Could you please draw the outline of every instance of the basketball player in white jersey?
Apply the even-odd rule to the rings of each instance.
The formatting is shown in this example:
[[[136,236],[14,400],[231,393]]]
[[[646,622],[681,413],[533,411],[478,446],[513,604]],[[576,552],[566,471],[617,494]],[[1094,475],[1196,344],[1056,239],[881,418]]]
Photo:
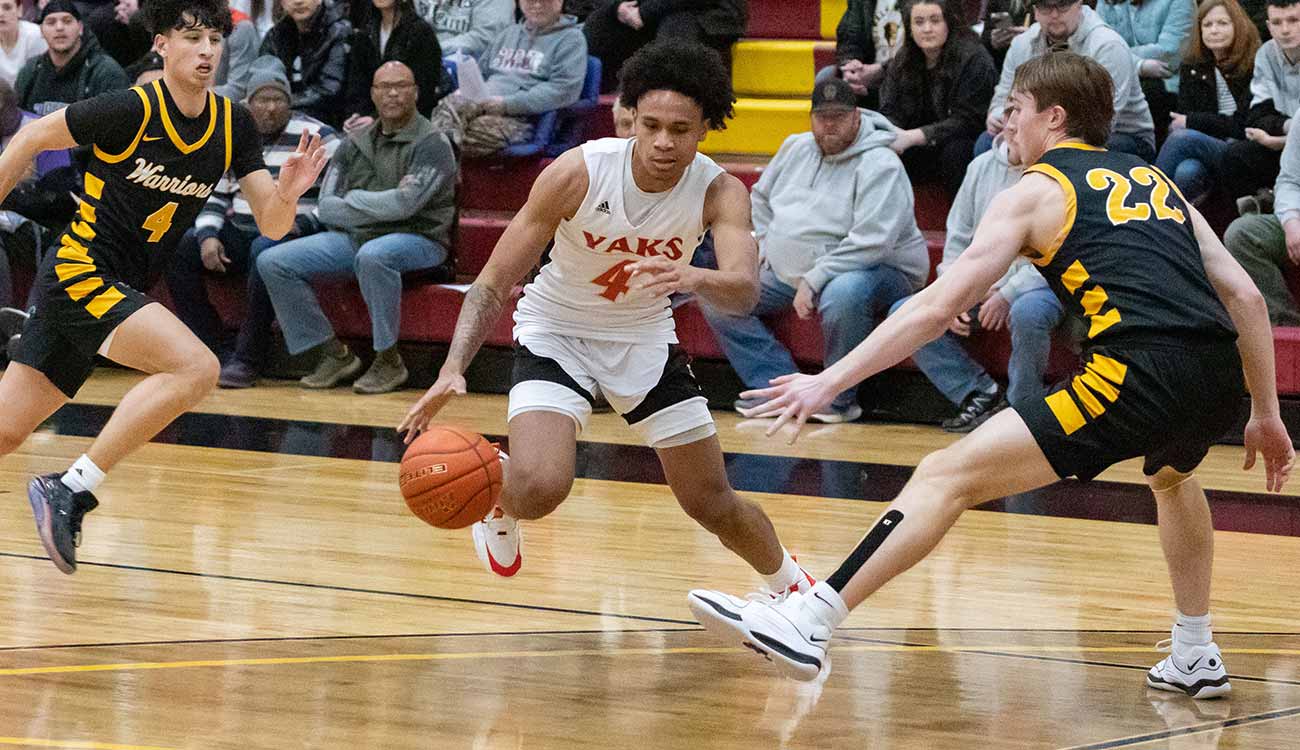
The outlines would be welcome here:
[[[726,310],[748,312],[757,301],[757,249],[751,234],[750,201],[745,186],[696,150],[710,128],[722,128],[734,102],[729,78],[716,52],[699,45],[659,44],[645,47],[626,63],[622,73],[622,103],[636,112],[633,138],[595,140],[564,154],[544,170],[465,297],[449,352],[437,381],[408,413],[399,428],[410,442],[451,397],[467,391],[463,373],[510,298],[512,288],[535,266],[549,240],[555,239],[550,261],[525,289],[515,315],[515,357],[508,415],[511,457],[498,508],[472,529],[477,553],[487,568],[501,576],[513,576],[522,565],[518,520],[537,520],[551,513],[569,494],[574,477],[577,438],[589,419],[594,393],[600,392],[660,458],[670,488],[685,511],[765,577],[768,590],[779,596],[814,584],[781,546],[769,519],[755,503],[739,498],[729,485],[713,420],[677,341],[668,294],[691,292]],[[691,267],[692,253],[710,227],[715,240],[718,271]]]

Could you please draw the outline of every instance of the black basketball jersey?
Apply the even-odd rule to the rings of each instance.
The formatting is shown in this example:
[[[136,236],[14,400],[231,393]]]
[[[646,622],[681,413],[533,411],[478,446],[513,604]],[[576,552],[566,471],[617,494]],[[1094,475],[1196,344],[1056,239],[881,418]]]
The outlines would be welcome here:
[[[238,179],[263,167],[260,138],[248,110],[210,92],[204,111],[194,119],[181,114],[162,80],[138,87],[109,93],[70,105],[65,112],[68,128],[77,143],[91,148],[79,213],[61,236],[54,267],[58,280],[72,298],[86,297],[87,309],[101,314],[116,301],[111,287],[96,294],[105,283],[100,273],[123,282],[144,292],[154,272],[160,270],[184,233],[193,226],[194,220],[223,174],[231,168]],[[82,281],[67,283],[80,275]]]
[[[1049,248],[1034,248],[1040,256],[1032,259],[1066,308],[1089,322],[1088,339],[1095,344],[1152,343],[1177,346],[1181,343],[1235,340],[1236,331],[1207,274],[1182,194],[1168,177],[1138,157],[1076,143],[1064,143],[1047,151],[1028,171],[1052,177],[1066,193],[1066,222]]]

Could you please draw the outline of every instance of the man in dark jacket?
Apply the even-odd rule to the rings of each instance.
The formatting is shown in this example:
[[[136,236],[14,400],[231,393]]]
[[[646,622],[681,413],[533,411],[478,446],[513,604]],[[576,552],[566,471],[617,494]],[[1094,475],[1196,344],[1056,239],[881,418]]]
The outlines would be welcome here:
[[[130,84],[124,69],[101,49],[94,35],[84,30],[80,18],[80,12],[70,0],[51,0],[40,13],[42,35],[48,46],[47,52],[28,61],[19,72],[15,84],[21,108],[43,116],[77,101],[91,98],[107,91],[129,88]]]
[[[372,123],[376,112],[370,93],[370,83],[376,70],[385,62],[397,60],[404,63],[413,71],[419,91],[417,112],[428,117],[444,92],[440,90],[443,56],[439,41],[433,27],[416,13],[411,0],[399,0],[370,14],[364,26],[355,29],[350,50],[350,66],[345,104],[349,116],[344,123],[344,130],[349,133]]]
[[[642,46],[657,39],[700,42],[718,51],[726,65],[731,68],[731,45],[745,33],[747,18],[747,0],[604,0],[587,16],[584,27],[590,54],[602,59],[604,90],[612,90],[622,64]]]
[[[266,35],[259,54],[277,56],[289,72],[293,94],[291,108],[336,127],[341,126],[344,113],[344,88],[348,70],[348,57],[352,29],[342,6],[326,0],[285,0],[282,4],[286,14]]]

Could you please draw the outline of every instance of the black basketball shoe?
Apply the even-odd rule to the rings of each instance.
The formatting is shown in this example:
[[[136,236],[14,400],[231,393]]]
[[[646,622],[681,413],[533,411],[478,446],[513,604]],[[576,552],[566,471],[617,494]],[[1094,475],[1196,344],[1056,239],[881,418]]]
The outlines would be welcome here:
[[[83,516],[98,507],[98,500],[89,492],[75,493],[61,481],[61,474],[48,474],[35,477],[29,482],[28,493],[39,536],[46,552],[58,569],[67,575],[76,571],[76,549],[81,543],[81,527]]]

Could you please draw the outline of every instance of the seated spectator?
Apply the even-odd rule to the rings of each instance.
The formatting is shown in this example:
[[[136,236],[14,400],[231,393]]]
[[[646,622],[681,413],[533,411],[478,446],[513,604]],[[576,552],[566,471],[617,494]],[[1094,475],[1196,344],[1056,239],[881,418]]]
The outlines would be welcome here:
[[[1300,309],[1286,282],[1286,275],[1297,273],[1296,266],[1300,266],[1300,128],[1292,128],[1287,135],[1275,192],[1274,213],[1242,216],[1231,223],[1224,235],[1224,244],[1251,277],[1265,298],[1271,323],[1275,326],[1300,326]],[[1279,29],[1274,25],[1275,40]]]
[[[248,18],[253,25],[258,39],[264,39],[275,23],[279,21],[283,14],[279,0],[231,0],[230,5],[232,12],[237,12]]]
[[[402,62],[414,72],[419,94],[416,110],[426,117],[430,115],[438,99],[443,56],[438,39],[432,27],[415,13],[411,0],[372,0],[375,12],[370,14],[367,27],[355,29],[351,48],[348,91],[345,103],[348,116],[344,123],[344,130],[349,133],[373,123],[375,108],[367,86],[382,63],[395,60]]]
[[[1168,116],[1175,102],[1179,88],[1178,74],[1182,61],[1182,57],[1191,37],[1196,13],[1194,0],[1099,0],[1096,9],[1101,18],[1125,40],[1131,48],[1140,83],[1152,115],[1158,142],[1163,143],[1168,124]]]
[[[633,137],[634,129],[634,113],[630,108],[623,106],[619,95],[616,94],[612,107],[612,114],[615,132],[616,137],[623,138]]]
[[[996,69],[1000,72],[1010,44],[1015,37],[1025,32],[1033,22],[1031,7],[1033,0],[987,0],[981,34],[981,40],[992,56]]]
[[[993,287],[977,307],[954,320],[947,333],[914,353],[913,362],[958,409],[958,414],[942,423],[946,432],[969,433],[1006,405],[1034,397],[1044,392],[1044,380],[1050,353],[1052,332],[1064,318],[1064,308],[1030,260],[1021,257]],[[974,159],[949,214],[943,260],[937,270],[940,275],[970,246],[974,232],[994,196],[1019,180],[1024,168],[1017,150],[1008,142],[997,142],[995,147]],[[963,342],[980,330],[998,331],[1009,327],[1013,347],[1007,370],[1009,385],[1006,393],[970,355]]]
[[[905,42],[889,66],[881,91],[880,112],[903,130],[893,144],[913,182],[941,181],[952,195],[957,192],[973,154],[974,143],[982,131],[983,121],[997,78],[990,56],[961,17],[960,0],[912,0],[904,7]]]
[[[214,91],[219,95],[225,96],[234,101],[243,101],[247,96],[252,63],[258,58],[262,38],[252,20],[243,12],[231,9],[232,31],[226,39],[214,79]]]
[[[1230,143],[1223,160],[1223,188],[1244,213],[1261,210],[1256,194],[1271,189],[1278,175],[1280,155],[1292,123],[1292,116],[1300,107],[1300,0],[1269,0],[1268,21],[1272,39],[1261,46],[1256,54],[1251,85],[1251,104],[1246,121],[1246,139]]]
[[[50,0],[41,12],[41,30],[48,47],[47,52],[28,61],[18,73],[15,85],[21,108],[39,115],[44,115],[62,108],[73,102],[91,98],[107,91],[129,88],[130,82],[122,67],[102,50],[93,34],[85,33],[80,18],[80,12],[71,0]]]
[[[0,0],[0,80],[12,87],[20,70],[27,61],[47,51],[47,44],[42,35],[40,25],[19,18],[19,0]]]
[[[368,371],[353,386],[357,393],[383,393],[402,387],[409,375],[397,350],[403,273],[439,266],[446,261],[455,211],[456,158],[448,138],[415,110],[418,93],[412,71],[400,62],[387,62],[376,71],[372,89],[378,121],[350,135],[335,154],[321,190],[317,216],[329,231],[280,244],[261,252],[256,265],[266,285],[291,355],[318,347],[321,355],[315,371],[300,381],[305,388],[329,388],[358,375],[362,362],[336,337],[310,286],[315,279],[355,276],[371,316],[375,357]]]
[[[277,56],[289,73],[293,95],[291,108],[335,127],[340,125],[344,116],[344,87],[347,73],[351,26],[344,16],[345,8],[330,1],[316,0],[284,0],[285,16],[275,24],[263,41],[259,54]]]
[[[803,319],[818,314],[825,343],[825,365],[832,365],[863,340],[894,303],[922,286],[928,271],[928,250],[914,219],[912,189],[899,158],[889,147],[895,136],[894,128],[881,114],[857,109],[855,93],[848,82],[835,79],[815,85],[812,101],[812,131],[787,138],[752,190],[754,232],[760,250],[760,300],[749,315],[735,316],[703,304],[702,309],[727,358],[748,389],[765,387],[771,378],[798,370],[790,355],[760,319],[792,308]],[[856,386],[839,394],[827,412],[811,417],[822,422],[852,421],[861,416]],[[755,407],[758,402],[736,401],[736,409]]]
[[[850,84],[857,97],[859,106],[879,110],[879,88],[884,79],[886,68],[894,56],[902,47],[905,35],[900,0],[848,0],[846,9],[837,26],[836,66],[818,71],[816,82],[820,84],[834,74]]]
[[[157,51],[152,50],[124,69],[128,79],[132,81],[134,86],[140,86],[162,78],[163,60]]]
[[[562,0],[521,0],[523,20],[504,29],[487,47],[480,62],[487,93],[487,99],[473,101],[459,94],[448,95],[436,107],[432,119],[437,129],[448,133],[456,147],[467,157],[489,156],[510,145],[527,141],[532,137],[532,125],[526,118],[572,105],[579,99],[586,76],[587,48],[582,31],[573,17],[562,14]]]
[[[1198,206],[1220,179],[1224,157],[1231,141],[1245,139],[1245,125],[1251,97],[1250,89],[1255,56],[1260,44],[1257,32],[1236,0],[1205,0],[1200,6],[1188,58],[1181,68],[1177,111],[1170,113],[1169,134],[1155,162],[1156,166],[1173,179],[1186,200]]]
[[[222,355],[226,340],[225,329],[208,296],[205,277],[210,274],[247,274],[247,313],[240,328],[234,352],[221,369],[219,385],[230,388],[252,387],[265,364],[269,353],[274,312],[264,283],[257,271],[256,260],[262,251],[277,243],[260,234],[250,208],[232,174],[224,175],[190,230],[183,237],[168,268],[168,283],[178,317],[213,351]],[[264,163],[274,179],[290,154],[294,153],[303,133],[319,134],[327,151],[332,155],[340,142],[333,130],[316,119],[290,110],[291,90],[287,75],[277,57],[265,56],[255,61],[246,84],[250,93],[246,103],[262,138]],[[319,230],[314,215],[318,191],[314,187],[298,199],[298,216],[293,229],[281,242],[309,235]]]
[[[415,6],[417,14],[433,27],[437,35],[443,54],[448,55],[459,52],[470,57],[479,58],[492,40],[515,21],[515,0],[416,0]]]
[[[729,71],[731,63],[731,47],[745,33],[747,18],[747,0],[700,0],[696,2],[683,2],[679,0],[601,0],[587,17],[583,26],[590,54],[601,59],[604,83],[602,90],[612,89],[623,63],[643,46],[658,39],[669,39],[678,42],[695,41],[710,47],[719,53]]]

